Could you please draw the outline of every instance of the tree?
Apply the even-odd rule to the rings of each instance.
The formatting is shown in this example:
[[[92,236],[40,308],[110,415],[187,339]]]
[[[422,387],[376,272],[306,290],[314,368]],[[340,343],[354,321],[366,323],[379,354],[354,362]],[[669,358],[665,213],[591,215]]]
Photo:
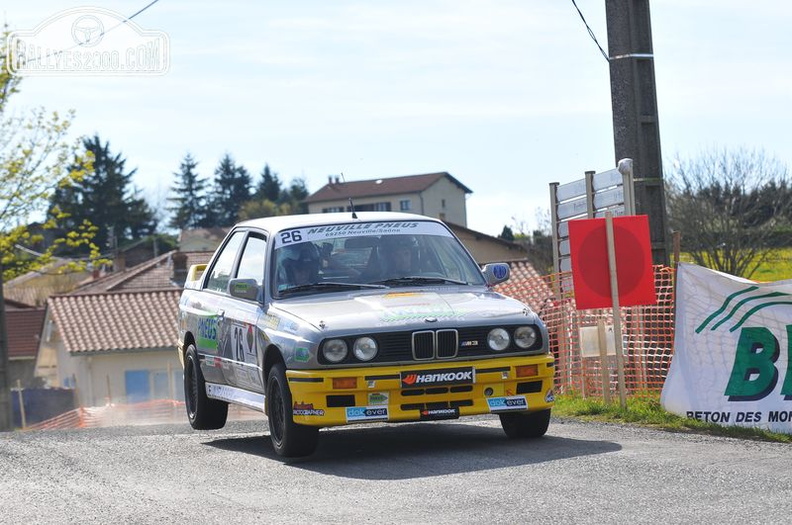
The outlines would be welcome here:
[[[511,228],[507,225],[505,225],[501,233],[498,237],[507,241],[514,242],[515,238],[514,234]]]
[[[180,171],[173,174],[176,179],[175,185],[171,187],[171,192],[176,195],[168,198],[174,205],[167,208],[173,215],[168,226],[180,229],[195,228],[205,226],[207,222],[206,189],[208,183],[197,174],[196,169],[198,164],[188,152],[180,164]]]
[[[266,164],[261,174],[262,179],[260,180],[253,198],[258,199],[266,199],[273,202],[277,202],[280,196],[281,190],[281,182],[278,177],[277,173],[272,173],[268,164]]]
[[[250,200],[251,194],[251,178],[247,170],[242,166],[236,164],[230,155],[226,154],[221,160],[215,171],[214,191],[211,200],[211,206],[218,215],[212,226],[231,226],[237,221],[240,208],[242,204]]]
[[[8,374],[8,352],[3,291],[3,281],[21,273],[40,268],[52,259],[55,243],[40,255],[20,257],[18,246],[36,240],[39,234],[31,232],[26,223],[33,216],[46,210],[49,197],[58,188],[66,187],[81,178],[90,166],[90,158],[84,158],[70,168],[71,162],[77,149],[77,143],[70,143],[67,139],[73,113],[64,118],[57,113],[49,113],[43,108],[9,114],[8,109],[9,99],[18,89],[20,78],[11,76],[7,67],[6,33],[0,41],[0,432],[12,429],[12,413]],[[91,230],[83,228],[59,239],[60,243],[91,243]],[[54,228],[61,215],[57,214],[49,217],[40,227],[48,229]],[[91,251],[98,259],[98,250]]]
[[[281,195],[278,201],[282,204],[289,204],[291,208],[291,213],[307,213],[307,206],[303,201],[308,197],[309,193],[304,179],[300,178],[296,178],[291,181],[289,188],[281,191]]]
[[[139,239],[156,231],[156,222],[154,213],[136,188],[130,188],[131,180],[136,170],[126,171],[126,161],[121,154],[112,154],[108,141],[103,144],[99,136],[95,136],[83,139],[83,146],[93,157],[93,169],[88,172],[78,181],[69,186],[57,189],[51,200],[51,210],[67,214],[66,224],[69,228],[87,221],[97,226],[96,243],[113,250],[122,243]]]
[[[666,176],[667,185],[666,194],[670,228],[681,232],[681,249],[692,256],[694,263],[748,279],[767,259],[778,242],[778,233],[789,227],[792,205],[788,167],[760,150],[735,149],[730,151],[724,148],[707,151],[694,158],[674,161],[671,175]]]

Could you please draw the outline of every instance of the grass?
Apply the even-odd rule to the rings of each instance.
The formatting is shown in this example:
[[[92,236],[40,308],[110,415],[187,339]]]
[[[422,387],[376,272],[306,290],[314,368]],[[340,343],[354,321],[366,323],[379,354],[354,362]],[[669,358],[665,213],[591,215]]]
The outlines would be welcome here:
[[[773,250],[768,259],[749,278],[753,280],[763,282],[771,282],[789,279],[792,279],[792,247],[786,247]],[[692,256],[683,252],[680,256],[680,260],[684,262],[693,262]]]
[[[621,408],[618,399],[609,405],[600,399],[589,398],[584,399],[578,395],[557,395],[553,415],[559,417],[567,417],[587,421],[613,422],[634,424],[669,431],[695,433],[736,438],[786,443],[792,443],[792,435],[782,434],[754,428],[735,426],[723,426],[678,416],[665,411],[660,404],[659,394],[647,394],[646,396],[628,399],[626,408]]]
[[[792,248],[785,248],[776,250],[771,254],[769,259],[751,276],[751,279],[758,281],[770,282],[789,279],[792,279]]]

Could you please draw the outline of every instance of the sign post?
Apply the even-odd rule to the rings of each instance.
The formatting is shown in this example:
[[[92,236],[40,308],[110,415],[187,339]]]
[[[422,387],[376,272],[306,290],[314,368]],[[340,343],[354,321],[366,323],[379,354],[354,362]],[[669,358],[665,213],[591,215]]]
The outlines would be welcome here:
[[[576,309],[613,308],[614,342],[620,400],[622,407],[626,406],[626,395],[624,353],[620,307],[625,306],[655,304],[657,300],[654,279],[648,221],[647,216],[628,216],[614,217],[612,211],[607,211],[604,218],[571,220],[569,224],[570,257]],[[603,387],[609,390],[603,375]],[[601,357],[603,369],[606,360]]]
[[[624,370],[623,338],[622,337],[620,308],[619,301],[619,292],[613,222],[613,215],[609,210],[605,215],[608,262],[614,327],[614,337],[615,341],[618,385],[620,404],[622,408],[626,408],[626,400]]]

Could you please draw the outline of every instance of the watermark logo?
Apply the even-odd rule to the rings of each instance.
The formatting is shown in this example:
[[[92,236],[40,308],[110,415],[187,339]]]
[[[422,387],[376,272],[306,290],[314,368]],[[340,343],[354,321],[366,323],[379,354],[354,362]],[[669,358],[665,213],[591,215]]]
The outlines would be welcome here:
[[[7,38],[6,66],[10,75],[21,76],[152,76],[166,74],[170,67],[169,38],[165,32],[144,30],[134,22],[117,12],[97,7],[80,7],[57,13],[41,23],[32,30],[11,32]]]

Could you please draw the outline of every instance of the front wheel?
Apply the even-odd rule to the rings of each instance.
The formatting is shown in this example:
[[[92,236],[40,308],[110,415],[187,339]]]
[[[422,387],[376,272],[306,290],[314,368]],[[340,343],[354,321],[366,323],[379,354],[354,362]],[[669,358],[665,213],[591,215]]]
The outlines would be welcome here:
[[[551,409],[538,411],[529,413],[505,413],[499,415],[502,427],[507,436],[512,439],[519,438],[535,438],[542,437],[546,432],[549,426],[551,413]]]
[[[294,423],[292,399],[286,378],[284,364],[278,363],[271,368],[268,378],[266,399],[270,437],[274,448],[277,454],[284,457],[296,457],[307,456],[313,453],[317,446],[319,428],[302,425]]]
[[[189,422],[193,429],[200,430],[212,430],[221,428],[226,424],[228,409],[228,403],[208,398],[206,394],[205,380],[200,368],[199,360],[195,346],[190,344],[185,355],[184,380],[185,404]]]

